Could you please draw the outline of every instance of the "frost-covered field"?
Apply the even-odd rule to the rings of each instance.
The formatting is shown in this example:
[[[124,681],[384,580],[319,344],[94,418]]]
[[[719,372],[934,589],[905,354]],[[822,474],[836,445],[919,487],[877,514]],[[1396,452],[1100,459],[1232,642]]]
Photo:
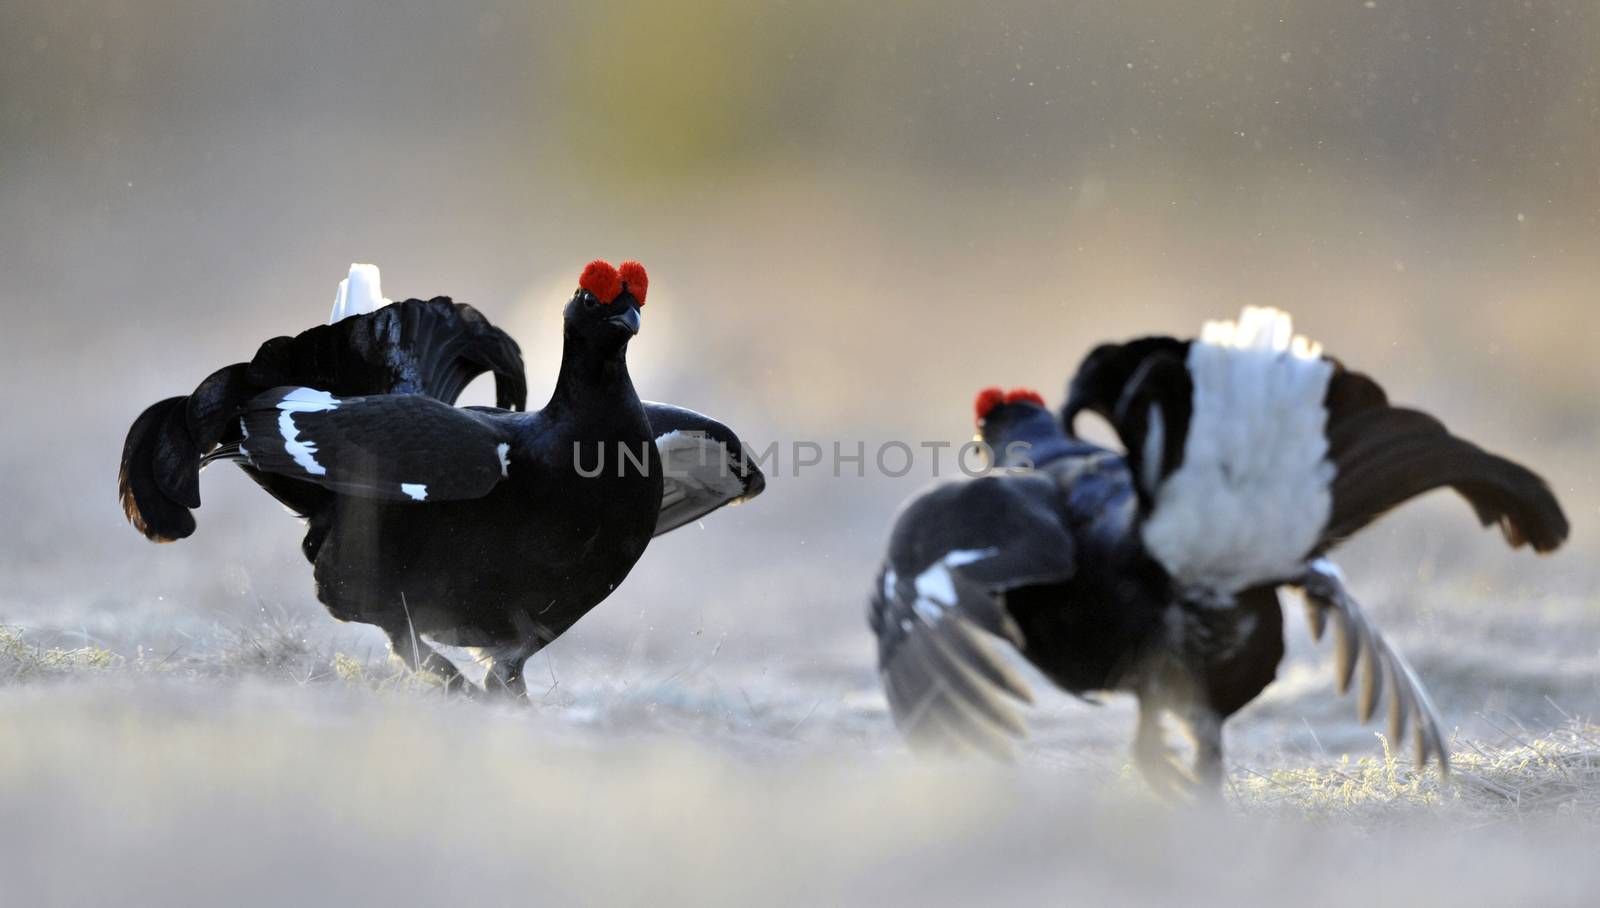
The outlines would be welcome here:
[[[1432,688],[1454,737],[1455,776],[1446,782],[1353,721],[1353,704],[1332,694],[1327,652],[1308,644],[1297,606],[1289,610],[1291,653],[1276,685],[1230,724],[1227,802],[1219,809],[1171,807],[1152,800],[1126,760],[1132,705],[1115,699],[1100,708],[1047,692],[1033,715],[1035,734],[1015,767],[916,761],[894,737],[875,678],[853,570],[831,579],[832,598],[794,601],[777,592],[683,596],[707,560],[722,577],[717,552],[744,547],[710,522],[679,551],[665,538],[622,592],[530,665],[531,704],[523,708],[464,698],[401,671],[373,633],[317,615],[288,532],[282,556],[261,558],[282,574],[283,593],[226,588],[204,576],[251,571],[198,559],[169,596],[122,612],[83,608],[75,628],[52,622],[49,603],[11,609],[0,646],[0,814],[7,818],[0,868],[15,904],[375,902],[500,898],[542,904],[947,904],[1064,898],[1080,904],[1330,904],[1591,904],[1600,884],[1592,843],[1600,830],[1599,617],[1585,592],[1585,572],[1504,557],[1496,541],[1459,529],[1460,505],[1444,500],[1405,517],[1345,560],[1369,579],[1358,584]],[[804,544],[786,548],[761,535],[787,585],[805,589]],[[184,551],[135,543],[158,565]],[[738,526],[781,496],[723,516]],[[281,517],[268,507],[262,536],[277,537]],[[1451,540],[1421,552],[1406,540]]]
[[[0,636],[1,809],[8,830],[0,857],[9,904],[273,904],[401,901],[415,905],[488,898],[538,904],[707,904],[968,903],[1065,898],[1076,904],[1351,904],[1591,904],[1600,876],[1591,856],[1600,818],[1600,728],[1575,722],[1549,732],[1513,727],[1486,740],[1456,739],[1456,779],[1414,774],[1406,761],[1271,749],[1233,766],[1224,809],[1172,809],[1150,801],[1122,761],[1117,720],[1065,705],[1049,720],[1051,738],[1013,767],[916,763],[887,734],[882,706],[858,672],[807,680],[713,665],[665,677],[642,667],[600,677],[567,676],[526,710],[445,697],[436,687],[397,675],[391,665],[267,629],[208,653],[118,656],[95,649],[54,650]],[[1296,724],[1281,701],[1240,721],[1257,735]],[[1312,715],[1326,736],[1331,719]]]
[[[1598,15],[1584,3],[1125,3],[853,4],[549,2],[274,4],[23,0],[0,15],[0,905],[586,903],[1592,904],[1600,900],[1600,730],[1600,361]],[[1328,648],[1312,645],[1293,603],[1280,681],[1227,725],[1228,798],[1222,810],[1175,809],[1152,801],[1128,766],[1132,704],[1094,706],[1041,689],[1018,765],[931,765],[906,755],[884,712],[863,601],[895,506],[932,477],[927,459],[902,479],[792,466],[793,442],[866,448],[968,439],[977,388],[1034,384],[1055,404],[1071,368],[1095,342],[1154,332],[1188,333],[1246,303],[1287,307],[1304,333],[1456,430],[1547,475],[1572,516],[1572,544],[1548,560],[1510,552],[1443,493],[1387,518],[1338,554],[1356,593],[1421,674],[1453,735],[1454,779],[1414,773],[1332,690]],[[651,269],[650,306],[629,363],[641,395],[707,411],[784,456],[761,499],[658,539],[615,595],[529,664],[529,707],[465,701],[396,671],[376,631],[332,622],[313,599],[297,526],[231,467],[206,472],[195,538],[152,547],[123,523],[113,485],[123,433],[141,408],[251,354],[263,339],[321,322],[350,261],[377,262],[389,296],[450,294],[477,306],[521,341],[536,404],[556,373],[560,309],[584,261],[637,258]]]
[[[1281,680],[1228,725],[1228,803],[1222,811],[1174,810],[1151,801],[1127,764],[1132,706],[1118,699],[1098,707],[1043,691],[1030,744],[1015,768],[914,762],[893,735],[874,672],[863,601],[895,505],[929,479],[926,465],[902,480],[779,469],[762,498],[656,540],[620,591],[529,665],[533,703],[523,710],[458,699],[398,674],[375,631],[333,623],[313,600],[295,524],[236,472],[208,470],[196,537],[152,547],[121,522],[112,481],[123,431],[140,407],[251,351],[260,338],[320,319],[337,271],[283,296],[267,280],[233,291],[256,304],[209,312],[205,294],[184,292],[178,309],[143,290],[128,309],[33,324],[36,344],[12,344],[0,390],[15,415],[0,452],[4,586],[0,603],[0,871],[10,904],[79,904],[94,898],[184,904],[480,899],[559,903],[948,903],[1065,897],[1084,903],[1347,904],[1351,901],[1590,904],[1600,884],[1592,843],[1600,815],[1598,590],[1592,360],[1554,357],[1596,326],[1590,309],[1527,326],[1484,302],[1453,320],[1451,302],[1396,303],[1372,324],[1353,324],[1332,305],[1296,305],[1301,327],[1384,380],[1398,399],[1424,402],[1466,435],[1523,459],[1550,477],[1574,517],[1573,546],[1549,560],[1509,551],[1446,494],[1384,520],[1340,554],[1356,591],[1427,681],[1454,737],[1455,779],[1415,774],[1332,691],[1328,652],[1311,644],[1293,603]],[[931,370],[919,344],[965,344],[962,310],[929,317],[913,345],[863,288],[797,275],[834,314],[764,307],[756,324],[782,316],[793,330],[752,329],[743,300],[671,294],[664,279],[634,356],[642,393],[716,412],[756,442],[963,439],[972,387],[995,380],[1035,381],[1049,394],[1092,340],[1159,328],[1182,330],[1216,311],[1207,300],[1099,311],[1091,300],[1117,292],[1120,272],[1110,268],[1069,292],[1073,305],[1020,301],[1049,330],[997,347],[977,338],[967,366]],[[553,274],[501,299],[474,299],[523,339],[533,386],[550,380],[553,318],[569,278]],[[675,268],[685,275],[713,272],[718,256],[684,249]],[[395,292],[446,290],[386,265]],[[847,314],[873,342],[832,334]],[[1565,270],[1551,300],[1593,270]],[[941,293],[931,275],[910,296]],[[920,369],[924,382],[884,381]]]
[[[533,704],[521,709],[462,699],[399,673],[375,631],[333,623],[314,603],[295,525],[238,474],[208,471],[200,535],[172,546],[150,546],[119,522],[110,480],[122,422],[150,393],[85,396],[94,418],[81,424],[44,411],[33,425],[53,440],[51,460],[12,445],[1,481],[10,491],[6,590],[0,596],[0,868],[9,904],[82,904],[92,899],[170,904],[492,899],[549,904],[950,903],[1064,897],[1083,903],[1345,904],[1362,897],[1382,903],[1592,904],[1600,873],[1592,857],[1600,800],[1600,623],[1591,537],[1595,501],[1580,443],[1528,443],[1530,461],[1552,473],[1575,515],[1574,549],[1547,560],[1509,553],[1455,501],[1439,495],[1387,520],[1342,555],[1356,589],[1428,683],[1454,736],[1455,779],[1416,774],[1332,693],[1327,651],[1309,643],[1297,605],[1289,608],[1290,653],[1273,688],[1228,724],[1229,786],[1223,811],[1175,810],[1151,801],[1126,762],[1132,706],[1116,699],[1100,708],[1045,691],[1032,717],[1035,732],[1017,767],[928,765],[911,759],[894,736],[874,674],[863,597],[892,507],[921,480],[775,479],[763,498],[658,540],[619,592],[529,665]],[[152,385],[178,391],[198,369],[187,363]],[[216,360],[220,339],[184,358]],[[948,419],[959,434],[966,406],[957,400]]]

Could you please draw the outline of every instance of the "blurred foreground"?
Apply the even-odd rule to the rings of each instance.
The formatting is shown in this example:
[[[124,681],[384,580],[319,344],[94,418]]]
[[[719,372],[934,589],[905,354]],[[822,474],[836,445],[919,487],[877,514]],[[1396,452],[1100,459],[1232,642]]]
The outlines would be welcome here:
[[[1014,768],[910,761],[884,732],[881,707],[781,703],[744,690],[698,691],[674,681],[550,693],[526,711],[442,698],[439,690],[343,654],[324,660],[270,635],[208,660],[142,657],[130,663],[95,651],[54,652],[0,637],[0,673],[15,681],[1,689],[0,808],[10,829],[0,859],[9,904],[268,905],[505,900],[534,904],[970,904],[1036,900],[1042,892],[1076,904],[1162,905],[1589,904],[1600,879],[1591,844],[1600,826],[1600,728],[1573,723],[1544,740],[1517,736],[1492,744],[1457,741],[1458,772],[1451,783],[1411,772],[1407,759],[1346,761],[1279,754],[1266,760],[1295,768],[1235,770],[1226,808],[1163,808],[1117,760],[1061,762],[1038,754]]]

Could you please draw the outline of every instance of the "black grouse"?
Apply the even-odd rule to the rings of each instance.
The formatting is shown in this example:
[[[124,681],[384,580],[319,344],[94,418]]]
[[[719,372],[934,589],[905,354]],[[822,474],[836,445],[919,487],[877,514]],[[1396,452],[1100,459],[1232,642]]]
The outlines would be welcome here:
[[[122,506],[131,523],[151,540],[166,542],[194,533],[200,469],[219,460],[233,461],[276,499],[307,521],[303,553],[314,566],[317,597],[336,618],[379,626],[407,664],[458,682],[459,670],[426,642],[479,648],[490,664],[486,688],[522,696],[524,661],[617,589],[654,536],[761,493],[765,479],[727,426],[691,410],[639,400],[626,367],[627,344],[638,331],[649,282],[643,266],[592,262],[564,311],[564,345],[558,380],[544,409],[527,413],[523,362],[517,344],[470,306],[443,297],[388,303],[378,293],[376,268],[355,265],[339,290],[330,324],[265,342],[251,361],[224,367],[188,395],[164,400],[144,411],[129,431],[118,476]],[[472,379],[486,371],[495,375],[497,407],[456,407],[453,402]]]
[[[869,608],[883,682],[896,723],[913,745],[1008,754],[1025,729],[1019,709],[1032,694],[995,642],[1007,642],[1058,686],[1075,694],[1123,690],[1139,698],[1134,761],[1151,785],[1164,794],[1217,791],[1222,777],[1222,723],[1270,684],[1285,650],[1278,588],[1300,590],[1315,637],[1331,622],[1336,636],[1335,682],[1342,693],[1359,671],[1358,714],[1365,722],[1387,690],[1390,738],[1398,741],[1410,725],[1419,766],[1432,757],[1447,771],[1448,756],[1435,709],[1416,674],[1351,597],[1328,551],[1389,509],[1428,490],[1450,486],[1467,499],[1485,525],[1499,525],[1510,543],[1547,553],[1565,541],[1569,525],[1550,489],[1536,474],[1454,436],[1427,414],[1390,405],[1382,388],[1292,334],[1290,319],[1277,310],[1250,308],[1238,322],[1211,323],[1197,341],[1155,337],[1095,349],[1076,372],[1059,422],[1034,392],[987,390],[976,401],[981,438],[993,453],[993,469],[977,479],[938,485],[911,501],[898,516]],[[1073,420],[1084,410],[1102,415],[1116,431],[1126,453],[1112,452],[1076,437]],[[1192,770],[1176,765],[1162,736],[1163,715],[1171,713],[1195,743]]]

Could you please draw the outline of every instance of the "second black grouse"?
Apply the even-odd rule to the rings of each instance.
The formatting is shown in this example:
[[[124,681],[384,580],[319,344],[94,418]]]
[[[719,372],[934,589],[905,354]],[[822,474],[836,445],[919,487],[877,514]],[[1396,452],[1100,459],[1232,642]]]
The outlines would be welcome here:
[[[1511,544],[1551,552],[1568,536],[1568,522],[1546,483],[1533,473],[1451,434],[1432,416],[1390,404],[1382,388],[1293,334],[1287,314],[1255,307],[1236,322],[1214,322],[1194,341],[1159,336],[1098,348],[1079,367],[1059,423],[1033,392],[985,391],[977,402],[980,431],[997,457],[997,469],[981,478],[938,486],[909,503],[898,518],[870,604],[883,680],[896,723],[914,743],[1006,753],[1025,729],[1016,706],[1032,695],[995,644],[1004,640],[1067,692],[1127,691],[1139,698],[1134,762],[1153,786],[1164,792],[1216,791],[1222,779],[1222,724],[1272,682],[1285,648],[1278,588],[1303,592],[1312,634],[1335,628],[1337,686],[1358,680],[1358,713],[1368,719],[1387,690],[1391,739],[1412,728],[1418,760],[1449,761],[1437,714],[1417,675],[1351,597],[1328,552],[1387,510],[1432,488],[1451,487],[1466,498],[1484,524],[1500,526]],[[1125,454],[1077,438],[1074,419],[1085,410],[1103,415],[1117,432]],[[1169,759],[1161,720],[1174,715],[1196,746],[1188,771]]]

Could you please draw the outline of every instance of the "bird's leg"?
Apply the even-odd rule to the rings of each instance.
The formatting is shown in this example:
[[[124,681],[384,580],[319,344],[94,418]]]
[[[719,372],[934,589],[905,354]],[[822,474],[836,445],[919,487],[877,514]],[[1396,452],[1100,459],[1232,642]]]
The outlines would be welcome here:
[[[489,648],[484,651],[488,664],[488,671],[484,680],[484,691],[493,696],[526,701],[527,695],[524,674],[525,663],[557,636],[557,632],[525,613],[519,612],[512,616],[513,625],[518,635],[515,642]]]
[[[1160,798],[1167,799],[1179,799],[1193,788],[1194,783],[1175,761],[1171,750],[1167,745],[1162,724],[1162,715],[1165,709],[1153,696],[1142,692],[1139,696],[1139,716],[1134,742],[1134,762],[1141,774]]]
[[[468,691],[470,687],[453,663],[421,639],[408,624],[404,626],[384,627],[389,640],[392,653],[400,658],[412,672],[427,672],[439,677],[448,691]]]
[[[523,669],[530,654],[525,647],[496,648],[490,651],[488,671],[484,679],[484,690],[491,696],[516,700],[524,700],[527,696]]]
[[[1224,773],[1222,739],[1222,718],[1208,706],[1200,704],[1192,704],[1181,711],[1182,720],[1193,743],[1194,750],[1192,791],[1198,798],[1213,799],[1220,797]]]

